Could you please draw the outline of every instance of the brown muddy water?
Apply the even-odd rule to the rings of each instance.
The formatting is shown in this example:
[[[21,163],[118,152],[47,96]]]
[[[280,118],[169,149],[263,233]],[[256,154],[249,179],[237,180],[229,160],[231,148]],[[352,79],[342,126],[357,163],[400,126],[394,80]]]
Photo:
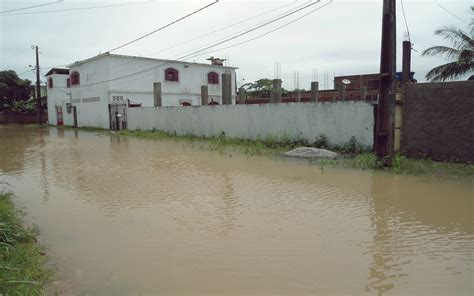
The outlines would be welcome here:
[[[51,261],[57,268],[62,290],[75,295],[386,295],[473,295],[474,238],[473,231],[473,179],[445,180],[348,169],[321,169],[319,165],[276,158],[251,156],[202,150],[187,142],[131,138],[52,128],[0,126],[0,177],[17,196],[16,202],[27,210],[27,220],[40,226],[40,239],[47,247]]]

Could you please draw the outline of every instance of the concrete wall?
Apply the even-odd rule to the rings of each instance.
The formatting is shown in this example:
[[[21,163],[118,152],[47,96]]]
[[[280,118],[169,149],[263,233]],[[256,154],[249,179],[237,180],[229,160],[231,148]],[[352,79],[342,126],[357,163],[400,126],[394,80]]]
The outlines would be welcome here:
[[[408,84],[406,103],[403,111],[402,134],[401,144],[402,152],[409,156],[418,157],[428,156],[436,160],[444,160],[468,162],[474,162],[474,122],[474,81],[463,81],[459,82]]]
[[[325,134],[331,143],[336,144],[347,142],[353,135],[362,145],[373,146],[373,130],[374,122],[372,105],[362,102],[337,102],[335,103],[290,103],[255,105],[232,105],[189,107],[164,107],[132,108],[128,110],[129,129],[135,129],[150,130],[154,129],[184,135],[190,134],[209,137],[218,136],[223,133],[229,137],[248,139],[266,138],[270,136],[280,138],[285,135],[292,139],[304,139],[311,143],[315,141],[321,134]]]

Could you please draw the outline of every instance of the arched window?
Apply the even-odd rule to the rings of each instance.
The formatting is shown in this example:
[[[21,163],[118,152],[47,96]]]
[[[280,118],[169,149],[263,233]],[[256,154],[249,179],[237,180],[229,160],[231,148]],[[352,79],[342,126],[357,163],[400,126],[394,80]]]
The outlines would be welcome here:
[[[53,88],[53,81],[52,77],[49,77],[48,80],[48,88]]]
[[[80,74],[78,72],[74,72],[71,74],[70,81],[71,85],[79,85],[80,83]]]
[[[208,75],[208,83],[211,84],[219,84],[219,77],[218,73],[214,72],[209,72]]]
[[[207,105],[211,105],[211,106],[215,105],[219,105],[220,104],[216,101],[211,100],[211,102]]]
[[[168,81],[179,81],[179,75],[177,70],[173,68],[169,68],[165,70],[165,80]]]

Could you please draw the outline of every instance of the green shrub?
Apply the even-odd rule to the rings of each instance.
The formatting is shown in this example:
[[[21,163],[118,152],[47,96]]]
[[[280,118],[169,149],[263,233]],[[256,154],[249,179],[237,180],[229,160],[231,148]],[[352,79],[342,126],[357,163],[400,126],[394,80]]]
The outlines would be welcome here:
[[[329,149],[329,142],[327,136],[325,134],[321,134],[316,140],[313,144],[313,147],[317,148],[328,149]]]

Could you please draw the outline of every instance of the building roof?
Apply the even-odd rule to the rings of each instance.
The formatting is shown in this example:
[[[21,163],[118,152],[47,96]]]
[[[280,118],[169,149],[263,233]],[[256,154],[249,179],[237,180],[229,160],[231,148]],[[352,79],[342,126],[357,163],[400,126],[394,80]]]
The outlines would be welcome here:
[[[168,62],[178,63],[190,65],[198,65],[212,67],[219,67],[231,69],[239,69],[236,67],[232,67],[224,66],[226,67],[221,66],[217,66],[205,63],[200,63],[190,62],[175,60],[161,59],[145,57],[134,56],[128,55],[112,54],[108,52],[95,56],[84,60],[78,61],[77,61],[67,66],[70,67],[75,66],[89,62],[106,56],[123,58],[136,59],[155,61]]]
[[[61,68],[52,68],[44,75],[47,76],[48,76],[52,74],[62,74],[69,75],[69,69]]]

